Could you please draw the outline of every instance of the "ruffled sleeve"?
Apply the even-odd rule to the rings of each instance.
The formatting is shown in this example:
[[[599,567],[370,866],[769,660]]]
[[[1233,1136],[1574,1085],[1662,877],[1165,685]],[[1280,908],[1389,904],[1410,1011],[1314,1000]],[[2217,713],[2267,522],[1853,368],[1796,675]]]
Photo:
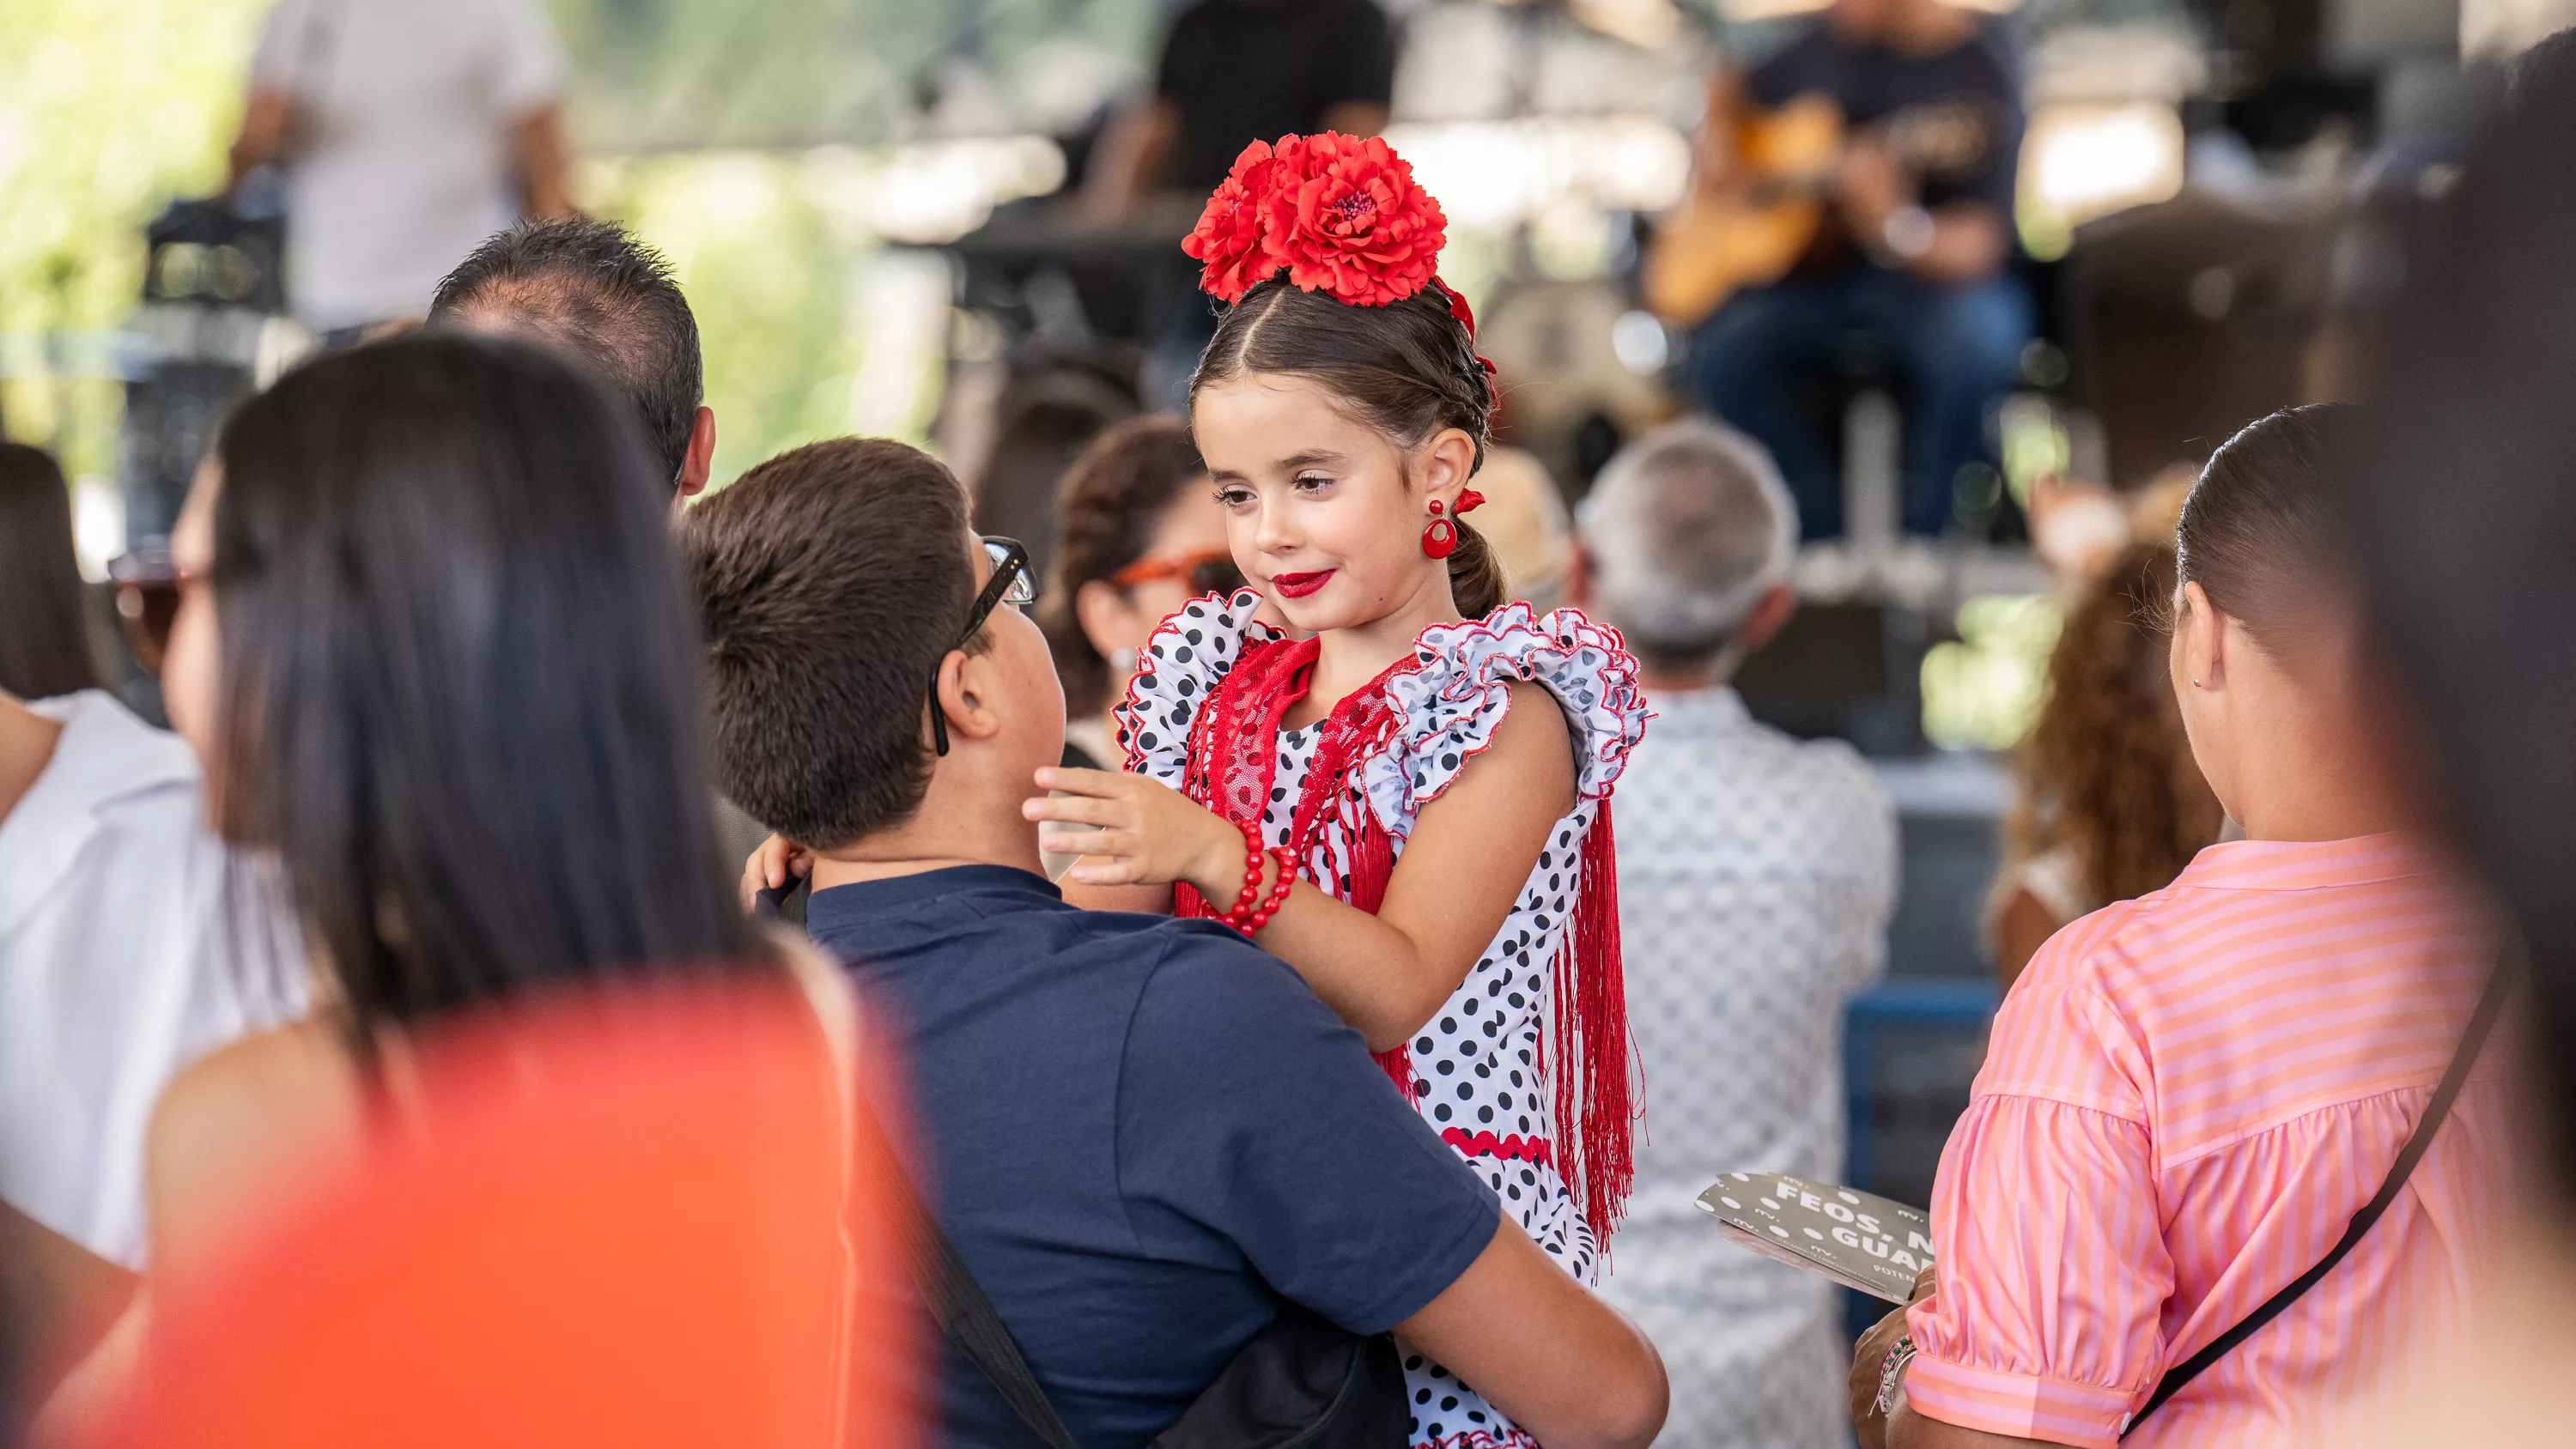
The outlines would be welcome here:
[[[1610,794],[1650,715],[1637,683],[1638,667],[1616,630],[1595,624],[1573,608],[1537,615],[1528,604],[1515,601],[1480,621],[1431,627],[1417,640],[1417,667],[1390,680],[1389,695],[1403,717],[1388,749],[1371,760],[1363,775],[1373,811],[1392,834],[1407,835],[1420,808],[1444,792],[1469,760],[1487,747],[1507,710],[1512,682],[1539,683],[1555,696],[1576,732],[1578,800],[1585,811]]]
[[[1152,634],[1123,703],[1116,710],[1125,769],[1179,789],[1186,765],[1191,722],[1214,688],[1231,670],[1246,646],[1280,637],[1277,631],[1254,620],[1261,596],[1246,589],[1227,599],[1212,595],[1193,601],[1168,619]]]

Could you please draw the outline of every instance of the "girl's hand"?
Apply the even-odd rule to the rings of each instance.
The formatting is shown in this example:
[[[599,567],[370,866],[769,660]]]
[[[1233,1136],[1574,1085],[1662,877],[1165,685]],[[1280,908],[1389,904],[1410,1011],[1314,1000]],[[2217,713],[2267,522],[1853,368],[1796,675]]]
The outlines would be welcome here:
[[[740,889],[743,907],[747,913],[756,911],[761,891],[784,885],[792,877],[801,879],[810,875],[813,865],[813,855],[780,835],[772,834],[746,858]]]
[[[1239,891],[1246,856],[1243,836],[1235,826],[1183,795],[1147,777],[1125,773],[1049,767],[1035,772],[1037,788],[1064,793],[1025,800],[1023,817],[1037,822],[1098,827],[1089,831],[1041,828],[1041,850],[1082,856],[1065,878],[1086,887],[1186,881],[1210,898],[1232,903]]]

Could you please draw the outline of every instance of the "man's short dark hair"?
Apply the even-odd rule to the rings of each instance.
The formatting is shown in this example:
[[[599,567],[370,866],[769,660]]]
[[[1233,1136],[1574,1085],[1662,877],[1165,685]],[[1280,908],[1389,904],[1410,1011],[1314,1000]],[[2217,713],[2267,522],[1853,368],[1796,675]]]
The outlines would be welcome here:
[[[693,315],[663,256],[614,223],[585,219],[529,222],[488,238],[439,283],[429,312],[433,321],[498,315],[522,330],[575,352],[633,401],[652,447],[675,482],[683,466],[702,398],[703,377],[699,335]]]
[[[710,658],[712,735],[718,784],[737,805],[767,827],[809,848],[829,850],[904,822],[920,804],[934,766],[924,719],[933,670],[957,641],[975,592],[965,490],[946,466],[914,447],[883,439],[836,438],[772,457],[688,512],[680,528],[685,561],[701,604]]]

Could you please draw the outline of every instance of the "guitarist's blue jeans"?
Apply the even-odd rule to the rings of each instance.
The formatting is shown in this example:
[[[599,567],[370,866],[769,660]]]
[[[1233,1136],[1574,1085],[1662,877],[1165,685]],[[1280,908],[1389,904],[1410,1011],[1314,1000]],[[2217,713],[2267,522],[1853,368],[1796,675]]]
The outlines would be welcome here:
[[[1988,415],[2017,379],[2021,352],[2034,333],[2030,298],[2019,279],[2008,274],[1970,287],[1945,287],[1872,265],[1835,278],[1788,281],[1739,293],[1693,334],[1690,365],[1704,404],[1769,447],[1797,503],[1805,538],[1833,537],[1843,533],[1843,486],[1835,464],[1839,420],[1830,407],[1857,344],[1879,349],[1904,412],[1903,528],[1913,535],[1938,535],[1950,520],[1960,472],[1971,465],[1993,465]]]

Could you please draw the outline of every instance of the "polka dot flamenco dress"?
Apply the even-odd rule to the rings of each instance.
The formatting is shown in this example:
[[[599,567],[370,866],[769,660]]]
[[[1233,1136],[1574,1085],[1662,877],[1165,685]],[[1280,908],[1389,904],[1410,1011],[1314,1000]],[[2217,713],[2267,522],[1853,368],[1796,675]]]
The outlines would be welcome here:
[[[1505,1210],[1571,1275],[1588,1285],[1625,1180],[1627,1050],[1617,985],[1614,883],[1607,866],[1607,828],[1593,830],[1648,715],[1620,637],[1569,609],[1539,615],[1515,602],[1476,622],[1431,627],[1387,678],[1362,738],[1332,735],[1345,710],[1300,729],[1246,727],[1243,752],[1259,751],[1259,772],[1235,769],[1237,781],[1266,774],[1268,790],[1240,789],[1238,820],[1258,806],[1266,844],[1291,849],[1304,825],[1299,875],[1340,898],[1374,908],[1365,880],[1371,846],[1399,858],[1414,818],[1487,746],[1509,707],[1512,682],[1541,684],[1564,710],[1577,746],[1578,800],[1556,826],[1500,930],[1458,989],[1404,1048],[1381,1057],[1425,1118],[1495,1192]],[[1223,752],[1212,707],[1241,660],[1248,676],[1291,647],[1251,618],[1259,598],[1249,592],[1192,602],[1155,634],[1120,715],[1128,768],[1210,802],[1210,756]],[[1406,1367],[1417,1449],[1536,1445],[1536,1441],[1436,1363],[1410,1354]],[[1606,951],[1588,937],[1567,948],[1606,902],[1611,922]],[[1331,775],[1306,790],[1320,756]],[[1337,775],[1338,799],[1318,798]]]

